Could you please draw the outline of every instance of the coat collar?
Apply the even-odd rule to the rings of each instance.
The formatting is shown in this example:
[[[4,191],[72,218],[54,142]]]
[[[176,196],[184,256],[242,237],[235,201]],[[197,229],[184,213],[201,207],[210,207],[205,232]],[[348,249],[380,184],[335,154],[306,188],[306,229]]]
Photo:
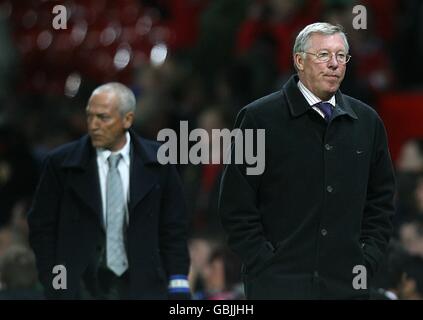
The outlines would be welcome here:
[[[293,75],[285,84],[283,87],[283,92],[287,101],[290,112],[293,117],[298,117],[304,114],[308,111],[312,109],[309,105],[304,97],[298,88],[297,84],[299,80],[298,75]],[[339,89],[335,95],[336,101],[335,112],[334,117],[343,115],[347,115],[354,119],[358,119],[357,115],[348,102],[344,99],[343,95]]]
[[[134,218],[136,213],[135,208],[138,203],[146,196],[153,187],[157,186],[159,178],[156,167],[158,163],[156,149],[152,147],[148,147],[146,142],[145,142],[131,131],[132,146],[131,151],[130,183],[129,221]]]
[[[85,170],[88,169],[92,158],[96,156],[95,148],[92,146],[90,137],[88,135],[84,135],[82,138],[77,141],[72,152],[69,153],[66,159],[62,162],[62,167],[67,168],[77,168]],[[158,161],[155,152],[145,147],[143,140],[139,137],[130,129],[129,132],[131,136],[131,152],[135,155],[141,160],[143,164],[147,164],[158,163]]]
[[[75,143],[73,148],[63,162],[61,166],[64,168],[70,169],[68,182],[71,188],[81,201],[88,205],[97,216],[101,225],[103,225],[102,205],[97,163],[96,150],[92,145],[89,136],[85,135]],[[139,137],[130,129],[131,141],[131,149],[130,153],[131,157],[130,174],[129,216],[131,221],[135,213],[135,207],[149,192],[157,183],[158,177],[155,168],[158,162],[155,149],[154,147],[150,147],[146,141]]]

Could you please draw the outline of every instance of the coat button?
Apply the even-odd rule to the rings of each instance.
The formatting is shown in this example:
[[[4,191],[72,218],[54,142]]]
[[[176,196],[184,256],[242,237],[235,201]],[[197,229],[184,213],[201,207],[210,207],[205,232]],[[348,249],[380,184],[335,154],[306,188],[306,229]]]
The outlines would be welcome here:
[[[326,188],[329,193],[332,193],[333,191],[333,187],[331,186],[327,186],[327,188]]]
[[[329,144],[325,144],[325,149],[328,151],[332,150],[333,147]]]
[[[326,236],[327,234],[327,230],[326,229],[322,229],[321,232],[322,236]]]

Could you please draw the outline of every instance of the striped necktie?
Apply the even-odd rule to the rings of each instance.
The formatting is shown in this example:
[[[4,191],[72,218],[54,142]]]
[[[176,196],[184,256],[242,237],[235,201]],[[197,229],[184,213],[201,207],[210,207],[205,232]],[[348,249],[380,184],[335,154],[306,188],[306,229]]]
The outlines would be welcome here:
[[[323,102],[323,101],[313,105],[315,106],[320,110],[323,112],[326,122],[329,122],[331,119],[333,110],[333,106],[329,103],[327,102]]]
[[[128,264],[124,241],[124,228],[125,206],[122,183],[118,168],[118,164],[121,158],[121,154],[113,154],[108,157],[109,169],[106,184],[106,201],[107,223],[106,227],[107,263],[108,268],[114,272],[118,276],[122,275],[128,268]]]

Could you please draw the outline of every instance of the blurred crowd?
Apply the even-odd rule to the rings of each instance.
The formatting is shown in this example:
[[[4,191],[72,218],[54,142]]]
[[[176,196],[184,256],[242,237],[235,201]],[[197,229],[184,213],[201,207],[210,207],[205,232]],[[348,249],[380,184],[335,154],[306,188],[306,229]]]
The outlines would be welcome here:
[[[352,58],[340,90],[368,103],[377,110],[380,96],[394,91],[421,92],[423,88],[423,2],[419,0],[362,0],[114,0],[20,1],[0,0],[0,299],[42,299],[36,273],[34,256],[28,245],[28,231],[26,216],[39,176],[42,161],[47,152],[86,133],[85,108],[89,95],[97,85],[111,81],[119,81],[129,86],[137,96],[137,110],[134,130],[143,136],[155,140],[160,129],[171,128],[178,132],[180,120],[188,121],[189,129],[202,128],[211,133],[212,129],[232,128],[237,113],[244,105],[279,88],[294,71],[292,64],[292,45],[297,32],[310,22],[323,21],[342,24],[349,38]],[[184,185],[190,220],[191,288],[194,299],[243,299],[241,262],[225,245],[225,238],[217,212],[218,189],[223,166],[218,164],[188,165],[178,166]],[[372,284],[375,299],[423,299],[423,135],[413,137],[402,145],[399,157],[394,159],[397,175],[397,210],[394,220],[394,237],[385,261]],[[367,30],[354,30],[352,9],[357,3],[367,7]],[[67,8],[67,29],[54,30],[52,8],[59,3]]]

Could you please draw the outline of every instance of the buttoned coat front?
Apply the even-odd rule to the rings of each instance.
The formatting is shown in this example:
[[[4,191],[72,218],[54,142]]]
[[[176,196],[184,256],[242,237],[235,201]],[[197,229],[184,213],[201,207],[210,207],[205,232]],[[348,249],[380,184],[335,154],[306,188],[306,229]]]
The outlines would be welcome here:
[[[367,282],[375,271],[383,256],[392,231],[391,217],[394,212],[393,202],[395,185],[392,165],[388,149],[386,134],[382,121],[374,110],[365,104],[338,91],[332,119],[328,124],[316,111],[311,108],[297,87],[298,77],[294,75],[284,86],[282,90],[260,99],[243,108],[238,115],[235,127],[242,129],[265,129],[265,169],[262,175],[249,175],[245,172],[248,165],[231,163],[226,166],[222,180],[219,202],[219,209],[230,247],[241,256],[247,297],[251,299],[343,299],[368,298]],[[232,161],[236,149],[232,147]]]

